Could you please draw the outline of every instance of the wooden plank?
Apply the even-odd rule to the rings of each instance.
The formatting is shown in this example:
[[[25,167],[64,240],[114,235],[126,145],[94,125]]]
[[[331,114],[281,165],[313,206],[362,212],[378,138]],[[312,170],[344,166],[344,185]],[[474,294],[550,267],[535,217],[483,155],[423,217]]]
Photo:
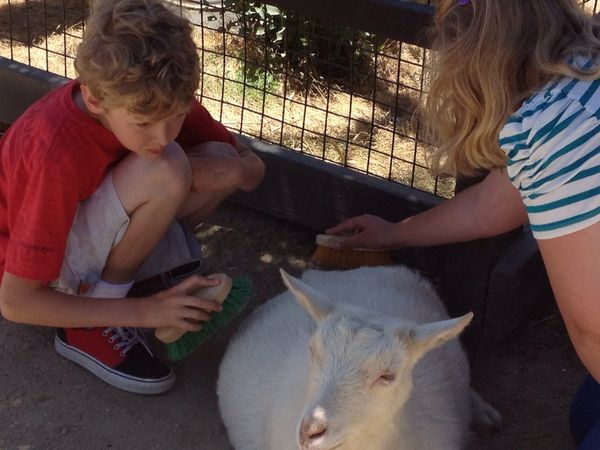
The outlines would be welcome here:
[[[434,206],[443,200],[438,197],[403,185],[360,173],[344,167],[329,163],[274,145],[268,144],[241,136],[237,136],[253,149],[265,162],[267,168],[264,182],[254,191],[247,193],[239,193],[232,197],[234,201],[274,216],[298,223],[316,231],[321,231],[351,216],[367,213],[375,214],[392,221],[396,221]]]
[[[529,230],[525,229],[523,233],[505,247],[505,251],[500,255],[491,271],[486,296],[483,327],[487,338],[498,340],[504,339],[517,325],[523,321],[536,305],[542,302],[553,301],[553,293],[537,243]]]
[[[49,91],[67,81],[66,78],[1,57],[0,58],[0,122],[7,124],[11,123],[30,105]]]
[[[279,7],[285,10],[294,11],[307,16],[316,18],[325,22],[333,22],[359,30],[376,34],[386,38],[394,39],[403,42],[428,47],[429,43],[427,33],[432,23],[434,10],[433,6],[406,0],[362,0],[358,1],[338,0],[304,0],[300,2],[296,0],[269,0],[268,3]]]

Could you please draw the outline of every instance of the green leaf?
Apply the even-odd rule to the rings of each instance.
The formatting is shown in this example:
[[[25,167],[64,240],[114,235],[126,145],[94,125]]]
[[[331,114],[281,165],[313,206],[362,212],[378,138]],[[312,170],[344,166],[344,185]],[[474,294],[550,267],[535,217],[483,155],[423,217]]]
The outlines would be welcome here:
[[[266,5],[266,13],[271,16],[276,16],[281,14],[281,11],[275,6],[270,5]]]
[[[254,10],[260,17],[260,18],[264,20],[266,17],[264,8],[262,6],[258,6],[254,8]]]
[[[283,39],[284,35],[285,27],[276,32],[276,37],[274,40],[274,42],[281,42]]]

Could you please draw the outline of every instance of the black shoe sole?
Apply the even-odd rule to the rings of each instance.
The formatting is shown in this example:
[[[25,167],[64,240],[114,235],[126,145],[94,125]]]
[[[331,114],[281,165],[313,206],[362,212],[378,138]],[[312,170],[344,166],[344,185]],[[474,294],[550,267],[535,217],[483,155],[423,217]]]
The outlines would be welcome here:
[[[166,376],[158,379],[147,379],[131,376],[115,370],[107,366],[100,361],[86,353],[74,347],[69,345],[57,336],[55,338],[55,349],[59,354],[67,359],[76,363],[89,371],[102,380],[110,385],[129,392],[146,395],[155,395],[164,393],[171,389],[175,382],[175,376],[173,372]]]

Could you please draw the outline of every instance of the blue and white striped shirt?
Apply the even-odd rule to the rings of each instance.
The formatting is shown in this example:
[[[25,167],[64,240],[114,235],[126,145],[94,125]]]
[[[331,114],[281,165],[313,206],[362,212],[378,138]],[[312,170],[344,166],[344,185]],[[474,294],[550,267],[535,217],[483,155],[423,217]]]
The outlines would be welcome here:
[[[568,78],[563,78],[550,83],[523,103],[517,111],[509,117],[500,134],[500,146],[508,155],[507,169],[511,182],[520,192],[528,213],[532,231],[536,239],[546,239],[561,236],[583,229],[600,220],[600,80],[584,81]]]

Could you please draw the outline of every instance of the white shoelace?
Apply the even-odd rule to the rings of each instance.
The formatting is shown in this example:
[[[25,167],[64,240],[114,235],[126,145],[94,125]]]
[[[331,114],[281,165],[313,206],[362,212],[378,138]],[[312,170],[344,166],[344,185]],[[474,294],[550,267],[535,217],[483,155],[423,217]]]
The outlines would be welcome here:
[[[110,336],[109,341],[113,345],[115,350],[120,350],[121,356],[125,356],[129,350],[134,347],[137,343],[141,343],[148,352],[153,355],[143,335],[139,333],[137,328],[121,327],[109,327],[104,329],[102,334],[105,336]]]

